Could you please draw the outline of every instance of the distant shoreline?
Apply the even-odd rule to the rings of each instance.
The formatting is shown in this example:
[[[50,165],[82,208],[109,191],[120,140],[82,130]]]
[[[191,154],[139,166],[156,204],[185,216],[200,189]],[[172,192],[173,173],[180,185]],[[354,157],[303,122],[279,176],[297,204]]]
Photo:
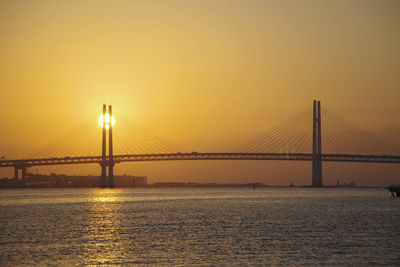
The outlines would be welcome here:
[[[116,186],[113,188],[240,188],[244,187],[257,189],[258,188],[319,188],[321,189],[326,188],[349,189],[371,189],[386,188],[383,186],[359,186],[355,187],[345,186],[331,186],[315,187],[304,185],[300,186],[292,185],[270,185],[256,184],[255,186],[252,184],[219,184],[215,183],[205,184],[183,183],[185,184],[175,183],[161,184],[155,183],[157,184],[153,184],[138,186]],[[75,189],[80,188],[103,188],[98,186],[52,186],[43,186],[37,185],[33,186],[23,185],[10,185],[6,186],[0,186],[0,190],[3,189],[47,189],[52,188],[56,189],[65,188],[71,188]]]

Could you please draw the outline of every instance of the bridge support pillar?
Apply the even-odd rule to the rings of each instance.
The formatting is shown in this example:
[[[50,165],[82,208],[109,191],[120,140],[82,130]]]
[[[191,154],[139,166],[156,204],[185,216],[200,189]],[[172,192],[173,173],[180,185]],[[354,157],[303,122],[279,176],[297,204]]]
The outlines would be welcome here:
[[[21,169],[21,177],[22,181],[25,181],[26,177],[26,166],[22,166]]]
[[[18,180],[18,174],[19,170],[18,166],[14,166],[14,179],[17,180]]]
[[[110,188],[113,188],[114,186],[114,180],[113,169],[114,165],[113,163],[109,163],[108,169],[109,179],[108,184]]]
[[[322,178],[322,161],[321,156],[322,152],[321,135],[321,108],[320,101],[313,100],[313,146],[312,175],[312,187],[323,187]]]

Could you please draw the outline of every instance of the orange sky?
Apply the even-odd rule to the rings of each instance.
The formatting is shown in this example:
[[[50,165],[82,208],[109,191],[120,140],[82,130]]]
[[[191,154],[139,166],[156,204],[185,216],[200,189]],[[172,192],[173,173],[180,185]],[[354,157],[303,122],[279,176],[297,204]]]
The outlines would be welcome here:
[[[118,127],[118,113],[130,118],[155,134],[194,151],[225,151],[311,105],[313,99],[320,99],[324,107],[400,146],[400,34],[400,1],[124,1],[11,1],[0,0],[0,103],[4,115],[0,117],[1,128],[0,153],[9,159],[23,157],[74,127],[88,116],[100,111],[103,103],[113,104]],[[176,162],[161,163],[125,164],[117,167],[116,172],[148,175],[150,180],[238,182],[257,181],[269,184],[310,183],[311,167],[304,163],[278,162]],[[337,165],[327,164],[325,182],[334,183],[339,179],[368,185],[400,182],[400,168],[396,166]],[[77,173],[100,173],[98,166],[74,168]],[[69,172],[64,167],[51,168],[38,168],[40,172]],[[12,170],[0,170],[0,176],[12,176]]]

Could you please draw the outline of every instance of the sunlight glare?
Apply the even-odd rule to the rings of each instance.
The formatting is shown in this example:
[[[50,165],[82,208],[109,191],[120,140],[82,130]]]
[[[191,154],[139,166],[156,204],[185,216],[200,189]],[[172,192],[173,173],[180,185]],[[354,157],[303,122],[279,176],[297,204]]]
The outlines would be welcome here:
[[[105,119],[105,125],[106,123],[105,127],[107,131],[110,127],[110,115],[107,113],[106,112]],[[99,124],[102,129],[103,127],[103,116],[102,114],[99,118]],[[111,116],[111,126],[114,127],[115,121],[115,120],[114,116]]]

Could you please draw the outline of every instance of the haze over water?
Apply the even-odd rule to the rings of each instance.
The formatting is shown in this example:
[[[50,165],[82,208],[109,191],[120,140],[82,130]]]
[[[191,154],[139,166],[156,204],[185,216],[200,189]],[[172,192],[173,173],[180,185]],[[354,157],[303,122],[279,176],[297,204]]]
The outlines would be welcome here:
[[[398,238],[400,231],[400,202],[383,189],[307,188],[212,188],[130,188],[126,189],[76,189],[2,190],[0,197],[0,265],[5,266],[46,264],[53,265],[137,264],[142,265],[301,265],[307,266],[324,265],[350,265],[354,266],[377,265],[398,265],[400,261],[400,245]]]

